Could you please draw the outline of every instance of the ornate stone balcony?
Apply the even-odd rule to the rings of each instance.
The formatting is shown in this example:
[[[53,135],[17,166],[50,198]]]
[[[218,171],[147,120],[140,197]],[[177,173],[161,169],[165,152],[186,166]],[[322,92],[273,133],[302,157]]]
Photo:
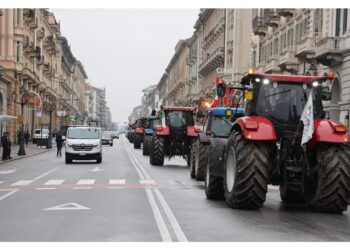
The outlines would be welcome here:
[[[329,66],[338,64],[343,62],[343,58],[342,53],[344,49],[344,38],[338,37],[327,37],[317,42],[316,41],[315,54],[316,60],[324,65],[325,65]]]
[[[220,65],[224,63],[224,59],[225,53],[224,47],[218,47],[214,52],[207,56],[207,58],[199,65],[198,69],[198,73],[202,75],[206,75],[213,71],[214,70]]]
[[[265,35],[267,33],[268,29],[268,27],[264,22],[263,18],[261,17],[255,16],[252,22],[252,23],[254,35]]]

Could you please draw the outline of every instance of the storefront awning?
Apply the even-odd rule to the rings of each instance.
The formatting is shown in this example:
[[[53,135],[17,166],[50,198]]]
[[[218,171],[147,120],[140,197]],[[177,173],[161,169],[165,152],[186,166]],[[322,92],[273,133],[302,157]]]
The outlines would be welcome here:
[[[5,122],[13,120],[16,120],[17,118],[17,116],[7,115],[0,115],[0,122]]]

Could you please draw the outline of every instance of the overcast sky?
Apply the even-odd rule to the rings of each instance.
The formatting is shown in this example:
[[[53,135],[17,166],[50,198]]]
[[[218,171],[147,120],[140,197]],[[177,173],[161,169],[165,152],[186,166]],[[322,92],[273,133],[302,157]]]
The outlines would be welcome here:
[[[142,89],[158,83],[174,52],[175,46],[179,39],[184,39],[190,37],[194,31],[193,27],[198,16],[199,9],[158,9],[154,10],[146,9],[117,9],[111,10],[95,9],[52,9],[61,26],[61,33],[68,39],[74,56],[82,62],[89,78],[88,82],[98,87],[106,87],[106,94],[107,104],[111,109],[113,122],[125,122],[134,107],[141,104]]]

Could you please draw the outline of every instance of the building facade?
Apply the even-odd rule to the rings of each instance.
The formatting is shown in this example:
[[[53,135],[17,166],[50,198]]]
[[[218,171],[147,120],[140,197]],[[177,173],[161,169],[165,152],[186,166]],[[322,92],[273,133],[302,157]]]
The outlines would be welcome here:
[[[252,38],[252,66],[261,72],[270,73],[309,75],[319,75],[330,72],[335,73],[335,78],[332,82],[332,100],[324,103],[325,109],[329,118],[345,122],[345,118],[349,115],[350,111],[350,60],[349,54],[350,50],[350,18],[348,9],[252,9],[252,26],[254,35]]]

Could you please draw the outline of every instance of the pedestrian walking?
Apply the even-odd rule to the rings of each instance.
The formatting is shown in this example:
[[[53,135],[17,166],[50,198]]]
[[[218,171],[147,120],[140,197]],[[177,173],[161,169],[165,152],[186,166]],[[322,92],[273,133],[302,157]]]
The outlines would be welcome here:
[[[29,138],[30,140],[30,135],[28,131],[29,130],[27,130],[24,135],[26,146],[28,146]]]
[[[56,138],[57,154],[57,158],[59,155],[62,156],[61,151],[63,143],[62,135],[60,131],[58,134],[57,132]]]
[[[6,132],[4,132],[1,138],[1,142],[3,149],[2,160],[6,160],[7,159],[7,155],[8,149],[7,150],[8,144],[8,140],[6,134]]]

